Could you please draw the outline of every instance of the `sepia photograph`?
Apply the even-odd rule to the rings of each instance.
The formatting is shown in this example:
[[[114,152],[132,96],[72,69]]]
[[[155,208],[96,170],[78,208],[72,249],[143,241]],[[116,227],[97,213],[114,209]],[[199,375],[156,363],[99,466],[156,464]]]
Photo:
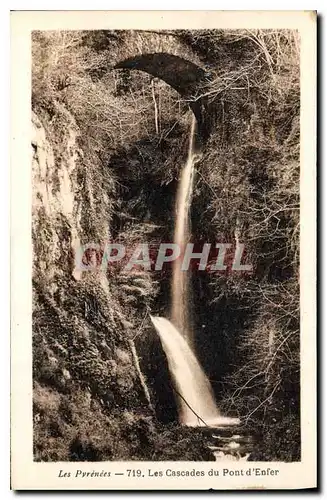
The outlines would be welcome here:
[[[300,112],[299,39],[296,30],[178,30],[170,32],[100,30],[32,32],[33,182],[33,372],[34,460],[48,461],[141,460],[272,460],[295,461],[300,460],[299,255],[299,116]]]
[[[57,463],[56,478],[110,477],[110,462],[118,463],[116,476],[144,478],[143,468],[119,469],[119,462],[167,464],[153,476],[178,477],[205,476],[196,463],[208,462],[214,476],[232,477],[245,474],[278,480],[278,463],[299,463],[303,460],[302,345],[303,287],[300,277],[300,233],[303,229],[302,192],[302,131],[301,37],[298,29],[279,27],[158,28],[156,22],[139,28],[87,29],[30,29],[30,177],[31,301],[32,447],[34,464]],[[79,465],[91,461],[87,474]],[[149,465],[145,477],[153,475]],[[315,330],[310,331],[314,346]]]

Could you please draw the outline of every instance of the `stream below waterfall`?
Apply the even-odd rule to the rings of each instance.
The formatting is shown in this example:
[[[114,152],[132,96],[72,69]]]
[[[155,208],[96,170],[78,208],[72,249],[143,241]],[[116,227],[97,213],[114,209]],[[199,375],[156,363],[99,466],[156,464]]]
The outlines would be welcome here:
[[[164,318],[150,316],[160,338],[167,360],[175,391],[180,423],[189,427],[201,427],[209,439],[210,445],[208,446],[217,461],[230,460],[247,460],[251,450],[251,438],[245,435],[244,431],[240,431],[240,419],[222,416],[215,402],[210,383],[187,341],[179,332],[170,321]]]
[[[200,364],[193,349],[193,336],[190,319],[189,271],[181,268],[181,259],[176,259],[173,266],[171,305],[171,321],[162,317],[151,316],[152,322],[160,338],[163,349],[166,355],[175,393],[180,423],[187,426],[204,428],[209,433],[210,449],[217,460],[247,460],[249,453],[249,438],[236,432],[240,423],[239,419],[221,415],[215,401],[210,382]],[[194,147],[194,141],[196,130],[196,122],[193,115],[191,126],[187,160],[181,172],[176,199],[176,205],[174,239],[174,244],[178,245],[183,254],[190,237],[190,229],[189,212],[191,204],[194,179],[194,164],[195,160]]]

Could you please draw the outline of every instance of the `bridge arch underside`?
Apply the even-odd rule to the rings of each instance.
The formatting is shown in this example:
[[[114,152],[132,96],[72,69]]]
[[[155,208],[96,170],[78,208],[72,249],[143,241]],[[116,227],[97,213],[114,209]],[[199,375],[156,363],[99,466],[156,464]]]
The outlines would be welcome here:
[[[210,74],[192,62],[171,54],[165,53],[156,53],[152,54],[144,54],[129,58],[122,61],[115,65],[115,69],[122,69],[137,70],[145,72],[156,78],[160,78],[177,91],[188,104],[195,116],[198,126],[198,136],[201,142],[206,142],[210,135],[213,125],[213,106],[208,101],[207,97],[203,95],[205,85],[210,81]]]

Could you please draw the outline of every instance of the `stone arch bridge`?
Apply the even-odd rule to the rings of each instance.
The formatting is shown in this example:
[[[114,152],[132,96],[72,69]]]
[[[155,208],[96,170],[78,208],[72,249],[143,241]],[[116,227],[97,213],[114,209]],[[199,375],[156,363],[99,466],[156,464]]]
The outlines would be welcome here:
[[[137,70],[145,72],[164,81],[178,92],[185,101],[187,101],[196,118],[198,126],[197,134],[201,143],[205,143],[208,139],[212,130],[215,125],[215,101],[209,99],[207,93],[212,75],[207,71],[196,64],[182,57],[168,53],[161,52],[155,53],[147,53],[129,57],[117,63],[113,69]]]

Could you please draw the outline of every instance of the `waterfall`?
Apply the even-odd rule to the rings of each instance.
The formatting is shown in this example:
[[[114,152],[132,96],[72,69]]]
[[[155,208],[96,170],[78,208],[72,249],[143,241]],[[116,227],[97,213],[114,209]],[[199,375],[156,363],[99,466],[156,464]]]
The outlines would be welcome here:
[[[176,219],[174,235],[174,243],[179,245],[181,252],[181,256],[173,262],[172,288],[171,292],[172,302],[171,318],[172,322],[179,330],[179,331],[191,341],[192,339],[192,333],[189,318],[189,272],[181,270],[181,262],[184,251],[190,237],[189,214],[189,210],[192,196],[194,172],[194,138],[196,126],[196,121],[193,115],[189,140],[188,156],[184,167],[182,170],[176,197]]]
[[[239,419],[221,416],[214,399],[210,383],[199,363],[192,349],[192,333],[189,322],[189,273],[181,269],[181,257],[173,262],[171,322],[161,317],[150,317],[157,331],[167,358],[170,372],[173,380],[178,406],[180,423],[189,426],[210,426],[219,427],[225,425],[234,425],[239,423]],[[193,186],[194,170],[194,139],[196,122],[193,116],[190,135],[187,161],[182,171],[176,198],[176,219],[174,237],[174,243],[180,246],[182,256],[190,236],[189,215]]]
[[[209,381],[203,371],[186,339],[182,336],[172,323],[166,319],[161,317],[150,317],[158,333],[169,364],[169,368],[177,395],[179,418],[181,423],[188,426],[209,426],[218,427],[226,425],[234,425],[239,423],[239,419],[225,417],[221,416],[214,399]]]

